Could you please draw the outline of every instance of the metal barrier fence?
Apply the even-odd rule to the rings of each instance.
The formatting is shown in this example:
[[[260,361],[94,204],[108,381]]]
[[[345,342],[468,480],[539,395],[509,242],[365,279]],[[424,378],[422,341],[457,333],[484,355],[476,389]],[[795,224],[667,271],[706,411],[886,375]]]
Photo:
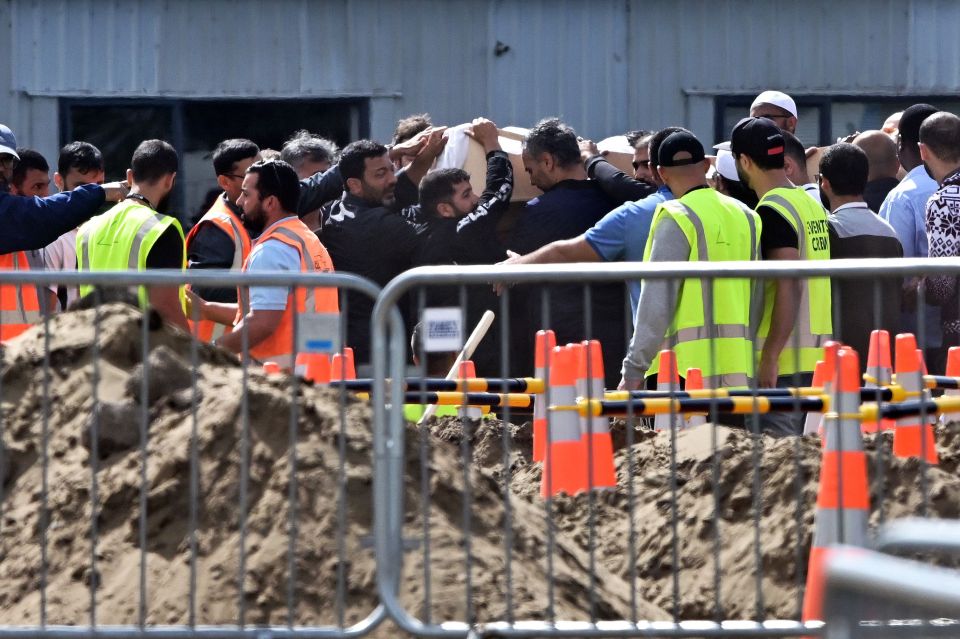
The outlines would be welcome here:
[[[383,289],[373,316],[374,396],[388,399],[375,404],[377,555],[381,600],[391,618],[405,631],[421,637],[646,636],[668,637],[812,636],[824,633],[822,622],[800,620],[818,481],[819,438],[760,439],[760,401],[755,401],[736,431],[709,426],[700,442],[673,428],[658,438],[640,428],[641,405],[628,402],[625,424],[615,424],[617,487],[611,491],[587,490],[585,495],[540,498],[530,484],[540,473],[530,460],[526,430],[465,419],[417,429],[407,426],[396,409],[426,374],[427,349],[420,347],[418,376],[405,385],[396,383],[407,372],[408,350],[395,309],[412,298],[417,319],[439,299],[458,309],[466,335],[478,312],[470,296],[495,284],[507,285],[493,308],[503,318],[511,316],[512,304],[537,301],[540,321],[526,326],[528,332],[551,327],[557,308],[547,287],[564,284],[564,301],[580,296],[583,308],[595,310],[593,285],[624,285],[632,280],[666,281],[665,307],[675,308],[682,280],[700,282],[707,317],[728,301],[712,298],[714,282],[734,277],[768,281],[831,277],[862,283],[874,305],[865,322],[881,327],[892,280],[933,275],[960,276],[957,260],[841,260],[828,262],[709,263],[647,263],[510,267],[423,267],[401,274]],[[904,464],[889,453],[890,435],[877,435],[870,447],[870,510],[857,512],[843,506],[817,517],[836,518],[841,531],[853,521],[880,523],[909,511],[921,516],[955,516],[942,503],[941,475],[922,458]],[[498,365],[479,376],[518,377],[512,364],[519,356],[509,322],[499,325],[499,342],[485,346],[500,354]],[[582,332],[575,337],[557,337],[558,344],[597,336],[597,314],[581,311]],[[919,303],[913,321],[918,343],[926,343],[926,307]],[[709,400],[700,408],[714,425],[726,408]],[[925,424],[936,406],[918,401],[910,410]],[[845,457],[847,426],[840,426],[838,457]],[[790,387],[811,387],[809,375],[794,375]],[[670,423],[679,417],[680,403],[668,404]],[[831,485],[839,492],[847,479],[840,461],[840,477]],[[899,376],[923,385],[920,370]],[[620,359],[606,358],[606,371],[620,369]],[[503,423],[511,423],[511,407],[502,408]],[[545,388],[546,405],[553,404],[549,379]],[[872,391],[858,389],[855,406]],[[680,390],[676,382],[668,382],[667,395]],[[643,459],[642,441],[655,450]],[[551,409],[546,432],[559,413]],[[802,348],[796,331],[790,347]],[[796,408],[810,406],[796,395]],[[940,498],[930,498],[934,485]]]
[[[385,619],[414,636],[721,637],[822,635],[824,624],[800,619],[818,483],[819,438],[760,439],[759,414],[778,403],[808,408],[824,395],[752,403],[734,430],[712,426],[653,435],[644,419],[658,400],[626,401],[626,419],[614,424],[616,489],[569,496],[539,495],[540,465],[531,461],[528,417],[503,399],[498,420],[445,418],[419,429],[405,424],[402,405],[418,398],[426,383],[395,384],[409,372],[407,318],[451,300],[461,321],[490,301],[502,319],[519,311],[533,329],[553,327],[558,298],[583,324],[575,339],[612,334],[618,321],[626,343],[632,315],[621,287],[632,280],[666,281],[665,306],[675,306],[683,279],[700,281],[708,315],[714,306],[712,282],[727,278],[849,277],[869,283],[879,325],[887,278],[960,274],[960,263],[949,259],[768,263],[658,264],[422,268],[404,273],[381,291],[368,281],[346,274],[86,273],[0,272],[0,284],[262,286],[335,286],[377,299],[372,321],[372,430],[362,401],[345,391],[301,384],[295,376],[271,379],[254,371],[247,344],[240,364],[194,339],[162,331],[137,312],[102,309],[110,296],[95,290],[90,309],[63,319],[46,319],[34,342],[22,339],[2,352],[0,383],[0,608],[5,611],[0,637],[357,637],[378,632]],[[870,451],[870,515],[875,525],[904,515],[953,516],[952,485],[924,459],[900,462],[889,454],[889,437],[876,435]],[[495,325],[485,376],[532,376],[512,323]],[[669,381],[660,411],[674,424],[688,406],[677,402],[679,383]],[[709,397],[696,406],[713,422],[730,417],[729,406]],[[420,381],[428,377],[429,352],[421,340],[416,367]],[[589,285],[611,284],[620,291],[621,309],[594,301],[618,299]],[[569,402],[547,378],[542,391],[547,404]],[[547,431],[562,416],[591,403],[546,411]],[[925,343],[925,306],[916,310],[917,339]],[[921,421],[940,405],[915,400]],[[516,284],[494,299],[489,289],[494,283]],[[596,379],[598,361],[586,358],[586,378]],[[582,393],[588,401],[605,398],[589,383]],[[842,530],[849,514],[842,502],[835,514]],[[618,356],[605,358],[607,371],[620,369]],[[350,344],[346,327],[341,323],[338,343]],[[797,375],[790,386],[811,386]],[[844,444],[842,431],[828,445]]]
[[[240,363],[184,334],[157,330],[159,324],[137,310],[104,307],[114,288],[144,285],[335,287],[375,299],[380,291],[372,282],[347,274],[188,272],[52,273],[0,271],[0,284],[98,286],[86,299],[89,309],[42,321],[42,331],[8,345],[3,352],[0,435],[3,445],[0,525],[2,637],[357,637],[373,631],[387,616],[377,600],[372,570],[356,564],[373,565],[368,424],[351,397],[303,384],[294,376],[270,378],[254,369],[245,332]],[[345,324],[335,330],[340,344],[350,343]]]
[[[880,552],[921,552],[937,555],[960,556],[960,521],[906,520],[889,523],[880,531],[874,544],[878,552],[840,547],[829,561],[827,568],[827,637],[844,639],[953,637],[960,633],[960,572],[908,559],[897,558]]]

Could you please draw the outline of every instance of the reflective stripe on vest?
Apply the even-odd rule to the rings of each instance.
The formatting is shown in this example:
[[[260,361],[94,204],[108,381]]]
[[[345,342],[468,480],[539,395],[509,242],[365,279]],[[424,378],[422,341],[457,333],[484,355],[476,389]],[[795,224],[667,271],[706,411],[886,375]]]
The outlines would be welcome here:
[[[37,287],[27,285],[1,284],[0,289],[0,341],[6,341],[21,334],[40,321],[42,317]],[[29,271],[30,267],[27,255],[23,251],[0,255],[0,270]]]
[[[105,213],[93,218],[80,227],[77,237],[77,250],[79,270],[86,271],[132,270],[139,271],[146,270],[146,259],[150,249],[159,237],[172,225],[183,239],[182,227],[175,218],[158,213],[145,206],[124,201],[118,204]],[[145,307],[148,301],[145,287],[130,287],[131,292],[135,292],[141,305]],[[80,287],[80,295],[85,296],[92,292],[94,286],[84,285]],[[185,301],[184,289],[180,287],[181,304]],[[182,260],[185,268],[185,251]]]
[[[747,278],[685,278],[681,289],[675,316],[668,331],[663,348],[673,348],[677,357],[679,371],[685,374],[686,368],[701,368],[706,388],[748,387],[753,370],[753,346],[749,322],[752,284]],[[696,190],[677,200],[661,204],[662,210],[655,215],[654,228],[663,214],[673,219],[686,236],[691,249],[688,260],[701,262],[756,259],[759,250],[758,216],[737,201],[709,190]],[[645,259],[649,259],[654,233],[651,229]],[[710,217],[704,218],[692,208],[697,207]],[[713,302],[716,296],[723,298],[722,307]],[[656,361],[647,374],[657,373]]]
[[[233,261],[231,266],[232,270],[241,270],[251,250],[251,241],[248,233],[242,223],[231,210],[221,195],[204,215],[190,231],[186,238],[186,243],[188,254],[192,241],[204,223],[211,223],[230,237],[234,245]],[[227,325],[208,320],[203,319],[190,322],[191,330],[200,341],[210,342],[232,332],[232,325]]]
[[[250,349],[250,356],[262,361],[270,360],[287,369],[293,368],[296,330],[294,313],[327,313],[334,314],[339,312],[337,288],[309,288],[297,287],[293,294],[288,293],[287,302],[280,324],[271,336]],[[257,240],[259,244],[271,239],[282,242],[296,249],[299,253],[302,272],[333,271],[333,264],[326,250],[314,234],[297,217],[289,217],[271,227]],[[240,304],[238,320],[247,314],[250,306],[248,290],[241,288],[237,293]],[[249,267],[249,257],[242,270],[247,271]]]
[[[800,296],[796,324],[779,357],[779,375],[788,375],[798,372],[811,372],[821,357],[823,345],[832,338],[831,299],[830,278],[824,277],[799,280]],[[826,212],[800,188],[789,189],[777,188],[767,193],[757,206],[768,206],[782,215],[797,233],[800,259],[823,260],[829,259],[830,255]],[[777,283],[768,280],[765,287],[764,310],[756,345],[759,354],[762,349],[769,329]],[[812,224],[823,230],[816,233],[809,233]],[[824,245],[814,247],[813,242]]]

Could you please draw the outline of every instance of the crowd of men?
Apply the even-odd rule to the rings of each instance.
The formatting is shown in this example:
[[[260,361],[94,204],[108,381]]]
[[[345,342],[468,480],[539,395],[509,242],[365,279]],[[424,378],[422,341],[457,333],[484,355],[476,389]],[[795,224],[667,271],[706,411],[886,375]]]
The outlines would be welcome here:
[[[180,164],[175,149],[163,140],[145,140],[134,152],[125,181],[105,184],[103,157],[93,145],[78,140],[61,148],[53,178],[59,193],[50,196],[48,163],[38,152],[18,146],[12,130],[0,124],[0,268],[61,270],[176,269],[355,273],[383,286],[406,269],[419,265],[641,261],[813,260],[960,255],[960,117],[921,103],[891,117],[881,130],[858,133],[824,150],[814,175],[807,170],[809,150],[796,136],[798,112],[794,100],[780,91],[765,91],[711,157],[694,134],[680,126],[626,134],[634,151],[632,176],[619,170],[592,144],[556,118],[541,120],[523,138],[522,162],[531,184],[543,194],[512,208],[513,170],[494,123],[478,117],[464,131],[486,154],[486,183],[482,193],[473,192],[470,174],[459,168],[434,168],[450,136],[424,114],[401,120],[390,144],[358,139],[340,150],[333,142],[300,130],[277,153],[246,139],[223,140],[211,154],[220,193],[186,236],[178,219],[156,210],[173,189]],[[707,266],[703,278],[596,285],[473,287],[465,300],[459,288],[433,288],[403,307],[412,328],[418,306],[466,304],[468,322],[499,303],[495,294],[510,296],[510,316],[497,323],[491,344],[509,340],[513,374],[532,371],[532,335],[547,322],[561,344],[589,335],[602,341],[606,361],[623,361],[607,382],[632,389],[654,382],[659,350],[667,343],[675,349],[681,378],[688,368],[701,368],[706,384],[718,387],[809,385],[824,342],[837,338],[865,355],[870,330],[912,331],[922,338],[930,369],[942,370],[947,347],[960,344],[960,294],[955,277],[941,275],[885,281],[833,278],[751,280],[710,278]],[[143,286],[136,295],[169,323],[236,353],[247,347],[253,358],[293,367],[295,320],[343,313],[347,337],[360,364],[369,362],[371,299],[330,289],[185,287]],[[0,341],[18,335],[44,314],[65,309],[95,288],[4,286]],[[765,416],[763,430],[775,434],[800,433],[802,415]],[[477,354],[479,374],[500,374],[500,348],[490,346]]]

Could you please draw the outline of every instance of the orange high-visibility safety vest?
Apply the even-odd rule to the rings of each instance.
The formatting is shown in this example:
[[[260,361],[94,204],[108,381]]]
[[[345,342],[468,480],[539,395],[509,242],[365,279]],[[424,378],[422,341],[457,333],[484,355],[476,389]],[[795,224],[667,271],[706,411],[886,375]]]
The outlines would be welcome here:
[[[28,285],[1,284],[0,289],[0,342],[8,340],[19,335],[41,320],[41,309],[37,287]],[[30,270],[28,258],[24,251],[0,255],[0,270]]]
[[[248,233],[241,221],[230,209],[223,197],[219,195],[209,210],[190,231],[186,238],[186,243],[188,254],[192,240],[202,225],[208,222],[214,225],[228,235],[234,241],[234,255],[231,270],[241,270],[251,250],[251,241]],[[222,324],[209,320],[200,320],[195,322],[190,320],[191,329],[201,341],[211,342],[219,337],[232,332],[232,326]]]
[[[294,295],[288,295],[286,307],[279,326],[270,337],[250,349],[250,356],[261,361],[273,361],[285,368],[293,369],[294,337],[294,296],[297,313],[339,313],[338,293],[336,288],[309,288],[297,287]],[[333,263],[327,251],[315,235],[298,217],[289,217],[273,226],[257,239],[257,244],[270,240],[280,241],[296,249],[299,253],[302,272],[334,272]],[[238,295],[240,306],[236,324],[249,310],[249,293],[241,288]],[[244,262],[243,271],[248,271],[248,260]]]

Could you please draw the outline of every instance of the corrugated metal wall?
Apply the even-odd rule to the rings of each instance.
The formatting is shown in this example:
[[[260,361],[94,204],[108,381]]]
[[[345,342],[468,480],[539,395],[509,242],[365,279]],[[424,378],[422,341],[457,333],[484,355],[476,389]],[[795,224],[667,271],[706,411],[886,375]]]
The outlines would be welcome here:
[[[684,123],[703,136],[713,137],[712,96],[779,88],[799,94],[951,94],[960,84],[960,44],[954,34],[960,21],[960,3],[947,0],[809,0],[805,2],[762,2],[751,0],[276,0],[0,0],[0,66],[0,115],[37,146],[48,145],[57,126],[55,98],[62,96],[135,97],[321,97],[370,96],[373,136],[387,137],[398,115],[429,110],[437,121],[455,123],[484,113],[500,122],[528,126],[543,116],[558,114],[587,135],[597,137],[631,128]]]

